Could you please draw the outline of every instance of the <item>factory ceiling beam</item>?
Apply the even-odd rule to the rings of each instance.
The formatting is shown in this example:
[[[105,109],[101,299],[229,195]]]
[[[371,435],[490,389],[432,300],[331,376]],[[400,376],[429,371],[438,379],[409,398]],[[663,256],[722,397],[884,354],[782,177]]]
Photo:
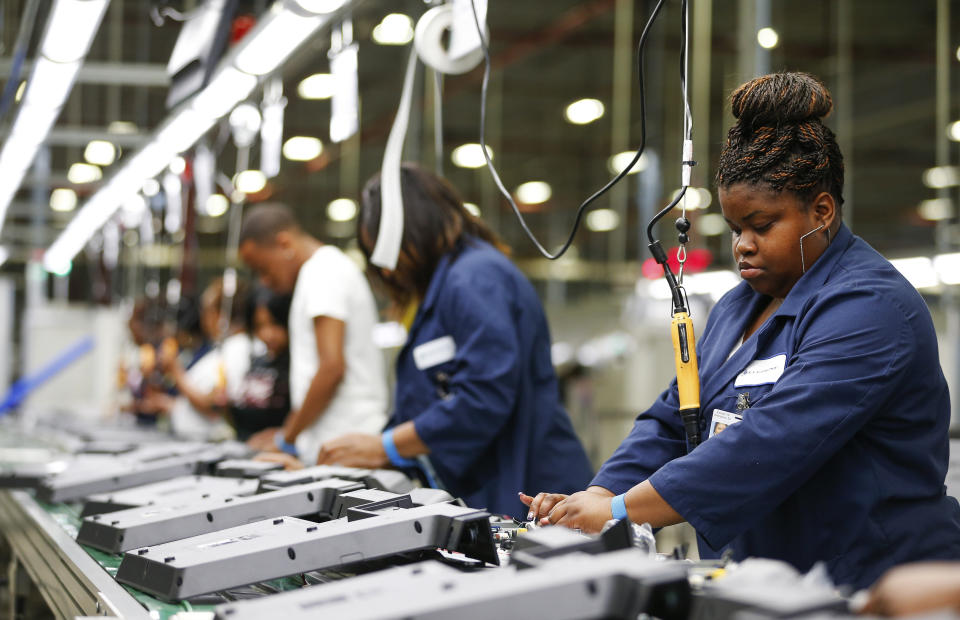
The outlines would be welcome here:
[[[153,63],[93,62],[85,62],[77,74],[76,83],[87,84],[129,85],[136,86],[169,88],[170,81],[165,65]],[[0,79],[5,79],[11,75],[13,63],[12,58],[0,58]],[[28,75],[33,62],[24,62],[23,75]]]

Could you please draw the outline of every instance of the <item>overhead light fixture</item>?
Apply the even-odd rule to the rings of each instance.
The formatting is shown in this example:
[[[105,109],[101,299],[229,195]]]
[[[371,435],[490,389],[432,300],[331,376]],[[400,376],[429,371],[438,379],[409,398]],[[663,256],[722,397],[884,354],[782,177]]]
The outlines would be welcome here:
[[[960,253],[949,253],[935,256],[933,259],[933,266],[941,282],[950,285],[956,285],[960,284]]]
[[[515,196],[520,203],[531,205],[545,203],[552,195],[552,188],[548,183],[541,181],[531,181],[522,184],[515,189]]]
[[[604,114],[605,109],[603,104],[600,100],[591,98],[585,98],[573,102],[568,105],[565,110],[565,117],[568,122],[579,125],[588,124],[601,118]]]
[[[66,176],[70,182],[78,185],[90,183],[98,181],[102,179],[102,174],[101,170],[98,166],[90,164],[77,162],[71,165]]]
[[[699,218],[696,228],[699,233],[705,236],[717,236],[729,232],[729,228],[726,223],[722,215],[715,213],[708,213]]]
[[[940,189],[955,186],[960,184],[960,172],[956,166],[937,166],[925,170],[923,174],[923,181],[926,186],[935,189]]]
[[[318,138],[306,136],[293,136],[284,143],[282,150],[284,157],[292,161],[310,161],[315,159],[320,156],[323,150],[322,142]]]
[[[625,151],[611,156],[608,160],[608,170],[613,174],[618,174],[631,163],[636,155],[636,151]],[[635,165],[630,170],[627,174],[635,174],[644,171],[648,165],[648,156],[643,152]]]
[[[77,195],[72,189],[64,188],[56,188],[51,193],[49,204],[52,210],[59,212],[69,212],[75,210],[77,203]]]
[[[145,180],[142,186],[142,193],[148,197],[152,197],[158,194],[160,190],[160,183],[155,179],[152,178]]]
[[[357,204],[354,200],[347,198],[337,198],[329,203],[327,207],[327,214],[330,220],[336,222],[346,222],[355,218],[358,212],[358,208]]]
[[[757,41],[760,46],[765,49],[771,49],[777,46],[779,41],[779,35],[772,27],[764,27],[757,31]]]
[[[206,201],[205,206],[205,215],[215,218],[223,215],[229,210],[230,203],[226,196],[219,194],[211,194]]]
[[[46,29],[41,46],[41,54],[54,62],[63,63],[75,62],[83,59],[87,53],[109,0],[57,0],[48,20]]]
[[[459,167],[473,169],[485,166],[486,162],[481,145],[477,143],[467,143],[454,148],[451,154],[451,159],[454,164]],[[487,145],[486,151],[490,159],[493,160],[494,156],[493,150]]]
[[[233,133],[233,139],[237,145],[243,147],[250,146],[260,130],[262,119],[259,109],[251,103],[244,103],[233,109],[229,116],[229,121],[230,127]]]
[[[595,232],[605,232],[613,230],[619,226],[620,220],[620,216],[614,209],[602,208],[589,212],[586,217],[586,224],[588,229]]]
[[[26,80],[20,81],[20,83],[15,94],[15,103],[19,103],[21,100],[25,91],[26,85]]]
[[[227,114],[252,94],[258,83],[258,79],[249,73],[245,73],[233,67],[228,66],[216,74],[207,88],[205,88],[192,99],[191,108],[201,115],[213,119],[217,119]]]
[[[65,102],[73,85],[73,80],[80,66],[81,62],[62,63],[54,62],[41,56],[36,61],[34,69],[27,84],[23,99],[23,105],[58,110]]]
[[[917,289],[923,289],[936,287],[939,283],[936,271],[934,269],[932,260],[927,257],[912,257],[890,260],[891,264]]]
[[[960,142],[960,120],[951,123],[948,127],[948,136],[951,140],[955,141]]]
[[[267,183],[267,179],[263,172],[259,170],[245,170],[236,174],[233,180],[234,187],[239,191],[245,194],[254,194],[263,190]]]
[[[116,148],[111,142],[102,140],[92,140],[87,145],[84,151],[84,157],[89,163],[105,167],[110,165],[116,160]]]
[[[372,34],[373,41],[381,45],[405,45],[413,39],[414,33],[413,20],[407,15],[400,13],[392,13],[385,16],[378,25],[374,27]]]
[[[111,121],[107,128],[107,132],[112,134],[129,135],[138,133],[138,128],[135,123],[128,121]]]
[[[185,172],[186,168],[186,160],[180,156],[175,156],[171,161],[168,167],[168,171],[176,175],[181,175]]]
[[[683,201],[678,206],[684,205],[686,209],[690,210],[707,209],[712,203],[712,195],[710,191],[705,188],[695,187],[688,187],[685,192]],[[675,200],[681,191],[680,189],[673,191],[671,200]]]
[[[473,216],[478,218],[481,217],[481,212],[478,206],[474,203],[464,202],[463,205],[466,211]]]
[[[283,2],[276,2],[269,10],[269,18],[256,33],[255,37],[237,53],[234,63],[237,68],[246,73],[256,76],[265,75],[272,72],[321,26],[328,20],[320,17],[305,17],[283,8]]]
[[[953,214],[953,206],[952,201],[948,198],[936,198],[922,201],[918,207],[918,213],[921,218],[930,221],[936,221],[945,220],[951,218]]]
[[[4,246],[0,246],[0,267],[4,264],[9,260],[10,256],[10,250]]]
[[[302,99],[313,100],[319,100],[328,99],[333,96],[335,89],[335,83],[333,75],[329,73],[317,73],[304,78],[298,85],[297,90],[298,94]]]
[[[328,14],[336,11],[345,5],[345,0],[295,0],[300,7],[309,12],[316,14]]]

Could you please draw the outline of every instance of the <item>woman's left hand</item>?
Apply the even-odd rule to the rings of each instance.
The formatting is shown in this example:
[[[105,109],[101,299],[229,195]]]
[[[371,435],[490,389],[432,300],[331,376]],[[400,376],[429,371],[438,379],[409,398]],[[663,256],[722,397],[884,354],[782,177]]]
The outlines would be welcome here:
[[[599,533],[606,522],[612,518],[610,496],[590,491],[582,491],[573,494],[559,502],[546,517],[540,520],[542,525],[561,525],[588,533]]]
[[[381,468],[389,465],[389,460],[383,448],[380,436],[360,433],[350,433],[326,442],[321,446],[316,464],[329,465],[335,464],[343,466],[367,468]]]

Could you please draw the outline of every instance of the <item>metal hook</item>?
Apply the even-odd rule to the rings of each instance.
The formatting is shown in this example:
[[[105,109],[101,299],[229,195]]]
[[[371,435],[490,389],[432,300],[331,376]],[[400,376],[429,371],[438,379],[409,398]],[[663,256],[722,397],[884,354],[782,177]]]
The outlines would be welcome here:
[[[802,269],[802,273],[805,273],[805,263],[803,249],[803,240],[807,237],[819,231],[825,227],[822,223],[821,225],[805,234],[800,237],[800,250]]]

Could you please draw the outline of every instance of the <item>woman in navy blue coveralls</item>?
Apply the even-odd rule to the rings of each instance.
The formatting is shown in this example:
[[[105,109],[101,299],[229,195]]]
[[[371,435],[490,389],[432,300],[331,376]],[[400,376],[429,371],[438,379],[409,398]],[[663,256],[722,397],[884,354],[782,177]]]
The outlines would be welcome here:
[[[960,557],[960,506],[945,493],[950,405],[931,318],[922,298],[891,264],[850,231],[841,221],[843,163],[833,133],[820,122],[833,106],[824,85],[806,74],[788,73],[760,77],[741,86],[731,97],[736,119],[720,158],[717,179],[722,212],[732,232],[734,257],[744,281],[723,297],[712,311],[698,347],[704,434],[708,433],[714,419],[729,424],[687,455],[675,381],[636,421],[632,431],[585,490],[570,496],[548,493],[523,498],[543,521],[594,531],[624,507],[630,520],[663,526],[686,520],[696,528],[704,558],[730,548],[736,558],[760,556],[784,560],[803,571],[823,560],[835,582],[864,588],[892,565],[914,560]]]
[[[397,269],[389,271],[371,267],[372,277],[385,289],[396,308],[416,308],[406,343],[396,361],[397,380],[394,409],[383,437],[353,434],[323,444],[319,462],[369,467],[389,464],[416,466],[407,460],[427,454],[441,485],[470,506],[521,517],[527,512],[517,495],[523,489],[557,488],[572,492],[588,484],[592,473],[586,454],[559,399],[559,391],[551,359],[551,341],[544,312],[533,287],[504,254],[504,247],[482,222],[469,214],[451,186],[440,178],[409,164],[400,170],[405,222]],[[375,176],[364,189],[358,223],[358,240],[368,259],[377,238],[380,219],[380,181]]]

